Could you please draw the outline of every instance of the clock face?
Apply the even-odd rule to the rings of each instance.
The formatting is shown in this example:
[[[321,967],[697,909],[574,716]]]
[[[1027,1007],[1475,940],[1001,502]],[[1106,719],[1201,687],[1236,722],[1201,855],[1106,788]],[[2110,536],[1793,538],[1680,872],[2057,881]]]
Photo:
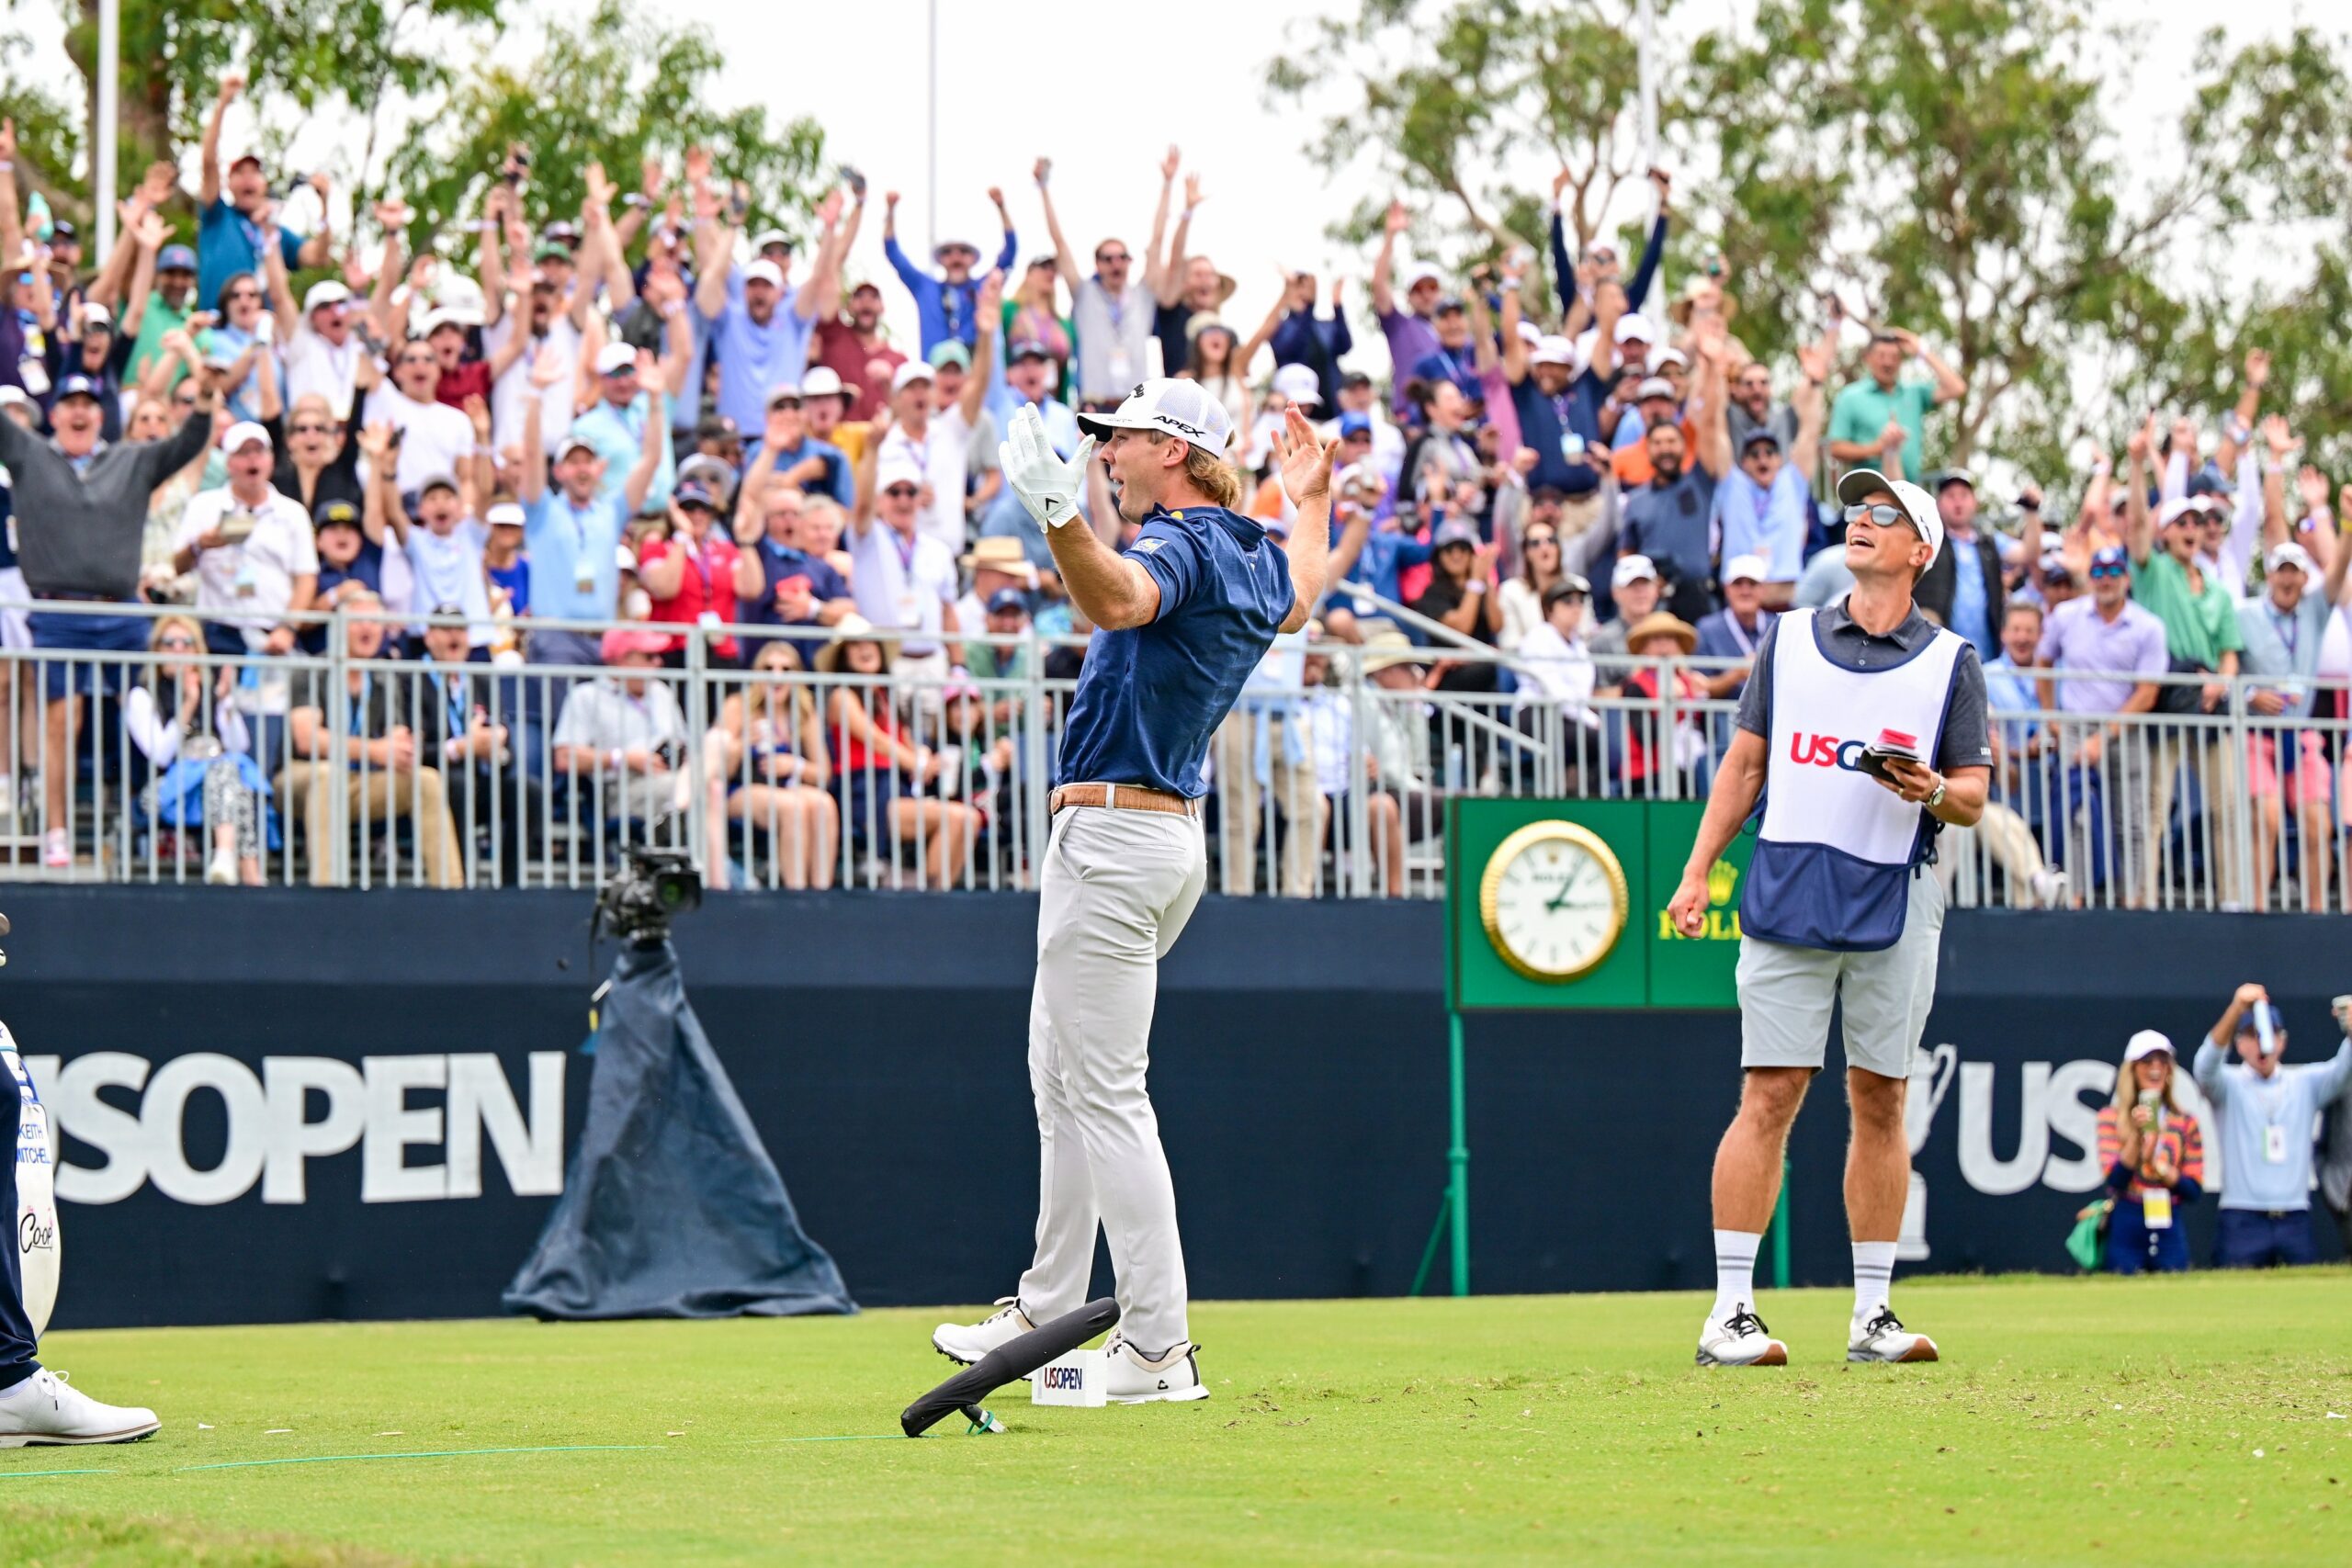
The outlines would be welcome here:
[[[1607,957],[1625,929],[1629,893],[1622,865],[1603,840],[1577,824],[1553,821],[1532,824],[1516,831],[1498,847],[1486,868],[1480,889],[1481,916],[1488,939],[1508,964],[1529,978],[1550,982],[1570,981],[1593,970]]]

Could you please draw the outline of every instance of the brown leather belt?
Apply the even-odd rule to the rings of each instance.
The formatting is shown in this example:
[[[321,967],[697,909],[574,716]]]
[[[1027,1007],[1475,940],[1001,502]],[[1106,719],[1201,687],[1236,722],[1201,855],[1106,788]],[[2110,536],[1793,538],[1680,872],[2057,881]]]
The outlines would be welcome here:
[[[1197,816],[1198,803],[1176,795],[1144,786],[1121,784],[1082,783],[1056,787],[1048,800],[1051,814],[1070,807],[1087,807],[1190,816]]]

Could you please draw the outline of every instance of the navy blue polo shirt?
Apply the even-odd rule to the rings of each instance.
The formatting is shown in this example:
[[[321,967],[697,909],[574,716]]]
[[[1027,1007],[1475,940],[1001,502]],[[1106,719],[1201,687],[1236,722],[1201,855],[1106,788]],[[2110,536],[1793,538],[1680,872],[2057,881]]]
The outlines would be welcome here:
[[[1143,627],[1099,631],[1089,647],[1065,727],[1055,783],[1102,782],[1137,784],[1196,799],[1207,792],[1201,772],[1211,739],[1291,610],[1294,599],[1286,553],[1250,518],[1214,506],[1155,512],[1144,524],[1133,547],[1124,554],[1149,572],[1161,592],[1157,617]]]
[[[1555,397],[1543,393],[1532,370],[1510,389],[1521,428],[1521,443],[1537,452],[1536,468],[1527,477],[1530,489],[1555,488],[1573,497],[1597,490],[1600,476],[1588,462],[1569,463],[1562,450],[1562,437],[1571,433],[1584,437],[1588,448],[1605,452],[1607,444],[1601,434],[1596,413],[1594,393],[1600,382],[1589,370]]]

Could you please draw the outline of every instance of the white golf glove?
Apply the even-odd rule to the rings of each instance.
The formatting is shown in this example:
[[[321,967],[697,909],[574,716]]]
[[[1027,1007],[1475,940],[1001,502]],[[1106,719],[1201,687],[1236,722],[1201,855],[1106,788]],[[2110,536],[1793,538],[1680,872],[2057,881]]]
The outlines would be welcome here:
[[[1006,479],[1032,516],[1046,527],[1060,527],[1079,517],[1079,495],[1083,487],[1086,467],[1097,444],[1091,435],[1083,439],[1073,458],[1066,464],[1054,452],[1036,408],[1033,404],[1021,409],[1010,422],[1007,438],[1000,446],[1000,462]]]

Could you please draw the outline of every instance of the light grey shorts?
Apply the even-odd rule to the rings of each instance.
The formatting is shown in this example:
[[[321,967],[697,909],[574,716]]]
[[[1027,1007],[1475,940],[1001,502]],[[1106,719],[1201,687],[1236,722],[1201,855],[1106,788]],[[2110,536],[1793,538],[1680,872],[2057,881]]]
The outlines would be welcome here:
[[[1946,903],[1940,882],[1930,871],[1912,875],[1904,934],[1893,947],[1871,953],[1831,952],[1743,937],[1736,971],[1743,1035],[1742,1067],[1823,1067],[1833,1001],[1843,999],[1843,1043],[1848,1065],[1883,1077],[1906,1078],[1932,1003]]]

